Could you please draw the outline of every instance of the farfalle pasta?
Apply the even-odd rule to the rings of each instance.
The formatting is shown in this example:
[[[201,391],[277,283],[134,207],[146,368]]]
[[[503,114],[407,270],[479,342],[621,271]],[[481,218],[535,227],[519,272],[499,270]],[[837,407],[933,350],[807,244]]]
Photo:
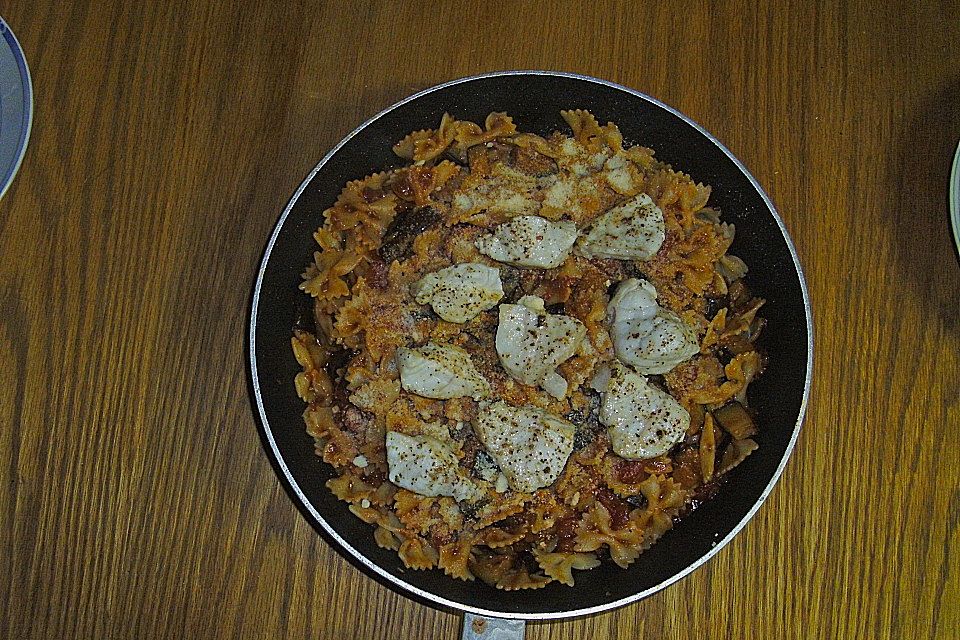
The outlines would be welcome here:
[[[293,382],[306,407],[303,418],[320,456],[337,471],[327,487],[367,524],[378,546],[396,551],[406,568],[441,570],[456,580],[480,580],[503,590],[534,589],[555,582],[574,587],[576,574],[608,561],[626,568],[691,509],[717,493],[727,474],[757,448],[757,424],[745,401],[748,386],[764,369],[764,356],[755,343],[763,328],[762,300],[751,295],[743,280],[748,265],[727,253],[736,232],[709,203],[710,188],[656,160],[652,149],[628,145],[615,124],[602,125],[586,110],[560,112],[572,132],[543,136],[521,131],[507,113],[491,113],[481,125],[444,115],[437,129],[411,132],[392,148],[407,165],[347,183],[314,235],[317,247],[300,288],[314,299],[314,327],[293,332],[292,351],[302,370]]]

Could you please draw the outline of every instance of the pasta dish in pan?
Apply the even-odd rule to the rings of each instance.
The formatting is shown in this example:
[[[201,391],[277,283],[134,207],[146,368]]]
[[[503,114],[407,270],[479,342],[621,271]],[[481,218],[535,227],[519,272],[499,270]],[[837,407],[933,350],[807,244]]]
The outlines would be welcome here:
[[[318,247],[300,288],[314,298],[314,323],[293,331],[293,352],[302,369],[294,384],[307,405],[303,416],[319,455],[337,471],[327,487],[358,517],[371,525],[378,545],[396,550],[406,568],[438,568],[454,578],[482,581],[506,590],[538,588],[554,581],[573,586],[573,571],[594,568],[607,558],[625,568],[690,510],[716,494],[726,474],[755,449],[756,420],[747,406],[747,386],[764,368],[764,355],[754,344],[765,323],[757,313],[764,301],[752,296],[743,280],[748,266],[728,252],[736,231],[709,204],[710,188],[656,160],[651,149],[626,144],[616,124],[601,125],[585,110],[560,112],[573,133],[554,132],[547,138],[519,131],[506,113],[490,113],[483,126],[444,115],[437,129],[412,132],[393,147],[404,166],[347,183],[314,235]]]

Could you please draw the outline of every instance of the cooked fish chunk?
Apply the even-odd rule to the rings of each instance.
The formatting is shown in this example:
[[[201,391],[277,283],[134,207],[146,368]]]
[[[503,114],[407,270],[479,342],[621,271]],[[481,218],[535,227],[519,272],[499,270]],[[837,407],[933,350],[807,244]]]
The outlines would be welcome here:
[[[482,182],[468,189],[458,191],[451,204],[451,214],[461,220],[466,220],[472,215],[485,211],[497,214],[512,216],[527,214],[535,214],[542,205],[534,196],[537,184],[536,178],[496,161],[492,166],[490,175]]]
[[[463,263],[430,273],[411,285],[411,292],[418,304],[430,304],[434,311],[443,319],[449,322],[462,323],[467,322],[481,312],[495,306],[504,295],[498,268],[476,263]]]
[[[497,463],[505,475],[511,489],[522,492],[530,492],[553,483],[561,473],[573,448],[575,429],[574,425],[541,409],[530,407],[516,408],[499,401],[481,409],[474,424],[474,430],[489,454]]]
[[[623,194],[627,194],[635,189],[634,179],[629,169],[630,163],[621,152],[605,160],[604,169],[604,176],[608,184],[617,192]]]
[[[396,358],[402,389],[425,397],[437,399],[447,399],[469,396],[477,400],[489,394],[490,385],[474,366],[467,352],[457,346],[432,343],[428,343],[422,347],[414,349],[402,347],[397,350]]]
[[[444,496],[452,497],[459,501],[475,499],[483,495],[484,491],[472,481],[460,467],[458,460],[449,445],[435,438],[425,435],[411,436],[390,430],[386,435],[386,450],[390,481],[396,485],[422,495],[431,497]]]
[[[611,334],[617,356],[619,360],[634,367],[639,373],[648,375],[665,373],[700,351],[694,332],[678,315],[657,305],[657,292],[653,285],[646,281],[630,278],[620,283],[608,306]]]
[[[648,260],[656,254],[665,239],[665,228],[663,212],[647,194],[641,193],[624,203],[608,210],[596,219],[579,239],[577,245],[580,253],[589,258],[603,258]]]
[[[515,379],[525,384],[542,387],[554,397],[563,398],[567,390],[567,381],[556,372],[556,367],[574,355],[586,334],[586,328],[579,320],[565,315],[546,313],[543,300],[535,296],[523,296],[517,304],[504,304],[500,306],[498,326],[495,341],[496,351],[505,370]]]
[[[526,215],[516,217],[498,227],[494,233],[483,236],[476,241],[476,246],[480,252],[500,262],[516,266],[543,268],[554,268],[562,264],[569,254],[577,236],[576,224],[571,221],[553,222],[539,216]]]
[[[689,413],[669,394],[648,384],[645,378],[617,362],[610,370],[608,379],[598,384],[602,391],[602,401],[599,419],[608,429],[612,448],[614,452],[624,458],[637,460],[650,458],[665,454],[675,445],[681,441],[690,423]]]

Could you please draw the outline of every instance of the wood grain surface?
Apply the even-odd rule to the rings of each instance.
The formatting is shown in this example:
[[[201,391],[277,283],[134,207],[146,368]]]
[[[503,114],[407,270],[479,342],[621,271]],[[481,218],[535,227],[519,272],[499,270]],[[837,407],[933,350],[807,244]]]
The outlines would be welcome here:
[[[960,271],[949,233],[946,180],[960,133],[960,6],[955,2],[562,2],[392,2],[0,0],[0,10],[26,50],[34,81],[36,114],[30,147],[0,211],[0,638],[457,638],[460,616],[414,603],[368,579],[323,542],[286,497],[262,449],[247,393],[244,335],[252,282],[268,234],[293,190],[325,152],[360,121],[415,90],[476,72],[514,68],[558,69],[600,76],[652,94],[703,124],[745,162],[779,206],[806,269],[816,321],[815,380],[806,426],[781,482],[754,520],[716,558],[684,580],[647,600],[605,615],[528,626],[527,638],[956,638],[960,631]]]

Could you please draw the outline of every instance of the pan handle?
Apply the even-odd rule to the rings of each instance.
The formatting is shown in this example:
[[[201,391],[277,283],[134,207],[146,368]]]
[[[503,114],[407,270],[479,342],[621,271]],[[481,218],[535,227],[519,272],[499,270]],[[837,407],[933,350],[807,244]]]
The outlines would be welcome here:
[[[464,613],[461,640],[524,640],[525,634],[525,621],[521,619],[511,619],[483,617],[468,612]]]

